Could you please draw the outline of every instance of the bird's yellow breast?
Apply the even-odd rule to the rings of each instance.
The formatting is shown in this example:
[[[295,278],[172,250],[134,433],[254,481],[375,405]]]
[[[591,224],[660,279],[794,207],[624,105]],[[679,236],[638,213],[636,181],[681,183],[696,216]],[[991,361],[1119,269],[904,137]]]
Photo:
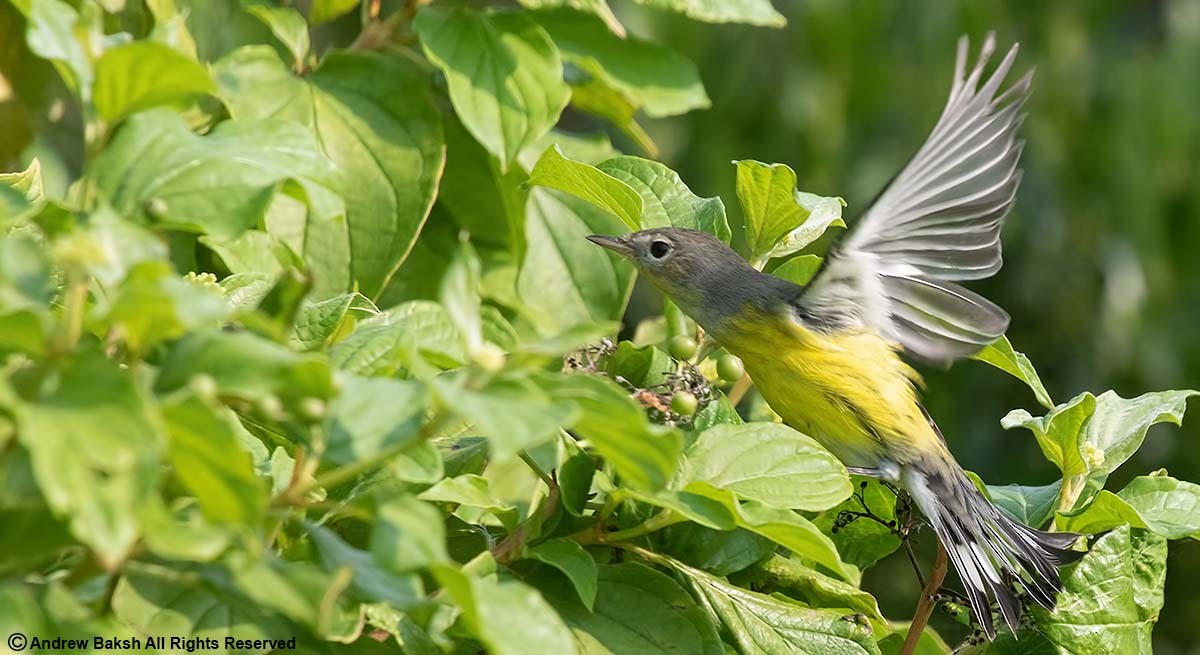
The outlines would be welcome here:
[[[848,465],[874,467],[886,459],[901,464],[942,445],[919,405],[915,385],[920,383],[918,375],[900,359],[894,345],[869,329],[826,333],[810,329],[784,315],[748,312],[723,324],[717,336],[724,346],[742,358],[754,383],[769,405],[789,425],[815,438]]]

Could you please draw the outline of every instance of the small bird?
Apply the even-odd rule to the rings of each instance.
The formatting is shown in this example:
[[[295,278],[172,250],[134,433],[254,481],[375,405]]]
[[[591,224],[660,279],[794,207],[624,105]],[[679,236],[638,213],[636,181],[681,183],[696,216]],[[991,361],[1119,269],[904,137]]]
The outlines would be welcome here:
[[[817,439],[854,473],[878,478],[905,488],[931,525],[963,582],[974,618],[990,640],[996,636],[990,604],[995,601],[1006,624],[1015,634],[1023,608],[1015,590],[1019,586],[1037,603],[1051,610],[1062,584],[1056,567],[1079,558],[1075,534],[1045,532],[1020,524],[985,498],[966,475],[918,398],[919,376],[899,355],[940,364],[974,354],[1004,334],[1010,319],[1004,310],[956,282],[989,277],[1001,267],[1000,226],[1012,206],[1021,176],[1018,164],[1023,144],[1016,135],[1032,82],[1032,71],[1001,91],[1018,51],[1015,45],[983,84],[984,66],[996,47],[990,34],[973,69],[967,74],[968,41],[959,39],[954,80],[944,111],[923,146],[829,254],[810,284],[803,286],[758,271],[720,241],[702,232],[677,228],[649,229],[622,236],[592,236],[588,239],[623,256],[728,351],[740,357],[761,395],[785,423]]]

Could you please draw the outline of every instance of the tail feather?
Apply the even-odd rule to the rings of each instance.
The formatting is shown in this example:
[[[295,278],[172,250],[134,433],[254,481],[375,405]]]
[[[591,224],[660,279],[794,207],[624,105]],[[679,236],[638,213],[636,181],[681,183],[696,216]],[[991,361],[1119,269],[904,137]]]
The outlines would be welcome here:
[[[1080,536],[1072,533],[1049,533],[1023,525],[988,501],[974,486],[958,465],[948,458],[910,465],[904,469],[902,481],[944,545],[950,560],[965,586],[972,613],[990,640],[996,636],[990,604],[994,600],[997,604],[1004,622],[1015,635],[1020,621],[1022,606],[1013,586],[1018,583],[1034,601],[1048,609],[1053,609],[1057,595],[1063,586],[1057,568],[1078,559],[1083,553],[1070,549]]]

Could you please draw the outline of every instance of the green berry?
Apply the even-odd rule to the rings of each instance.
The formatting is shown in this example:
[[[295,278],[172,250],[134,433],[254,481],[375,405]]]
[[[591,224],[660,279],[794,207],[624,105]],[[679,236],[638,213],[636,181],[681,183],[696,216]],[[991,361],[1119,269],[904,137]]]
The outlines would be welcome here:
[[[678,335],[670,340],[668,350],[672,357],[678,360],[687,360],[694,356],[698,350],[698,345],[696,340],[686,335]]]
[[[301,399],[297,405],[297,413],[304,419],[311,422],[315,422],[324,418],[327,411],[327,407],[325,402],[318,398],[312,397],[306,397]]]
[[[695,395],[686,391],[681,391],[674,394],[671,401],[670,406],[672,411],[682,416],[690,416],[694,414],[698,407],[698,401]]]
[[[741,359],[731,354],[725,354],[719,358],[717,365],[717,372],[719,377],[723,380],[729,382],[734,382],[740,379],[744,373],[744,366]]]

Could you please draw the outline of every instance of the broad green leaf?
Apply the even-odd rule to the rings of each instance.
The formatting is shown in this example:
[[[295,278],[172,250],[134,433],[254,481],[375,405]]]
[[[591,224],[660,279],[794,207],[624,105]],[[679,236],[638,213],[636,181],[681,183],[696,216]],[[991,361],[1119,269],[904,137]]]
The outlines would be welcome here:
[[[289,621],[249,600],[205,582],[198,583],[195,577],[161,567],[143,569],[138,567],[124,573],[117,584],[112,599],[112,611],[120,621],[146,635],[185,638],[212,638],[223,644],[225,638],[246,639],[277,639],[284,635],[291,635],[295,628]]]
[[[682,448],[680,433],[669,428],[650,424],[643,410],[619,386],[602,378],[580,374],[555,375],[541,373],[537,383],[555,400],[569,403],[579,408],[579,416],[571,426],[574,432],[588,441],[598,454],[611,464],[623,483],[635,488],[652,490],[664,488],[674,473]]]
[[[398,480],[420,484],[432,484],[443,478],[447,474],[440,450],[428,441],[422,441],[400,453],[389,463],[388,471]]]
[[[666,490],[650,493],[627,489],[618,489],[611,493],[618,498],[631,498],[647,504],[662,508],[698,525],[713,529],[726,531],[734,529],[738,524],[736,499],[730,492],[713,488],[698,482],[691,490]]]
[[[50,260],[44,248],[30,236],[14,233],[0,238],[0,352],[6,353],[10,350],[38,354],[43,352],[53,326],[49,310],[56,288]]]
[[[87,215],[87,236],[102,254],[101,261],[90,262],[86,270],[107,290],[116,289],[132,268],[143,262],[154,260],[166,260],[169,254],[167,245],[161,237],[145,227],[124,218],[108,208],[100,208]]]
[[[599,163],[598,169],[634,189],[642,198],[641,228],[676,227],[703,231],[727,243],[731,237],[723,203],[719,197],[702,198],[694,194],[682,181],[677,173],[660,163],[632,156],[621,156]]]
[[[332,372],[327,361],[319,356],[297,353],[275,343],[246,332],[209,332],[189,335],[175,344],[163,362],[156,384],[158,391],[171,391],[183,387],[199,374],[213,378],[221,395],[251,400],[260,400],[269,395],[279,398],[288,409],[307,399],[327,400],[334,395]]]
[[[817,240],[831,225],[843,225],[841,214],[844,203],[840,198],[827,198],[797,191],[795,172],[785,164],[766,164],[752,160],[735,161],[737,172],[736,190],[744,215],[747,240],[751,253],[751,262],[760,268],[771,258],[788,256]]]
[[[992,502],[1026,525],[1040,529],[1052,515],[1062,485],[1061,480],[1045,486],[1025,486],[1019,485],[987,486],[987,491]]]
[[[37,202],[43,200],[44,194],[40,160],[35,157],[31,161],[27,168],[22,171],[0,173],[0,186],[7,187],[13,189],[30,202]]]
[[[697,655],[723,655],[724,651],[715,626],[705,613],[679,584],[663,573],[637,563],[599,566],[599,583],[594,608],[580,603],[575,592],[559,578],[542,577],[538,585],[554,608],[571,629],[580,652],[586,655],[621,655],[647,653],[685,653]]]
[[[681,13],[695,20],[713,23],[742,23],[772,27],[783,27],[787,22],[784,16],[775,10],[768,0],[637,0],[638,3],[651,7]]]
[[[557,569],[571,582],[580,600],[589,611],[593,611],[598,591],[598,572],[596,564],[591,555],[576,542],[568,539],[553,539],[529,548],[522,554],[525,558],[539,561]]]
[[[1136,477],[1124,488],[1117,495],[1135,509],[1149,529],[1169,539],[1200,538],[1200,485],[1163,475]]]
[[[219,327],[229,312],[229,307],[219,286],[190,281],[173,274],[165,261],[147,261],[135,265],[116,290],[103,316],[104,322],[115,328],[132,351],[142,353],[162,341],[179,338],[188,331],[200,331]]]
[[[637,121],[637,108],[632,99],[600,78],[592,75],[585,71],[576,71],[573,64],[567,67],[567,77],[571,84],[571,106],[577,111],[599,117],[611,123],[640,148],[647,156],[654,157],[658,155],[658,147],[650,136]]]
[[[180,105],[207,94],[214,93],[216,88],[207,69],[196,61],[163,44],[150,41],[136,41],[108,49],[96,64],[93,101],[100,118],[114,124],[137,112],[161,105]]]
[[[995,641],[989,643],[984,647],[989,655],[1057,655],[1057,651],[1039,634],[1022,632],[1019,639],[1015,639],[1010,633],[1001,632]],[[931,626],[925,626],[911,655],[971,655],[975,652],[969,646],[952,649]],[[878,642],[881,655],[903,655],[903,648],[910,626],[904,623],[892,623],[894,632]]]
[[[704,432],[686,452],[678,477],[679,485],[684,486],[693,481],[701,481],[735,492],[738,496],[779,508],[818,511],[829,509],[845,499],[851,492],[851,485],[844,466],[831,454],[810,438],[782,424],[768,423],[749,423],[738,425],[718,425]]]
[[[462,611],[472,632],[488,647],[488,652],[498,655],[570,655],[580,652],[570,631],[551,605],[537,591],[516,580],[496,580],[494,576],[479,579],[454,567],[441,566],[435,569],[435,575]]]
[[[531,171],[528,184],[547,187],[568,193],[606,211],[616,217],[631,230],[642,229],[643,197],[632,186],[591,165],[568,159],[564,156],[558,146],[552,146],[544,152]]]
[[[291,346],[299,350],[310,350],[319,348],[336,336],[350,313],[360,313],[369,317],[380,313],[373,303],[359,293],[348,293],[320,301],[305,300],[296,319],[290,341]]]
[[[722,579],[672,560],[669,565],[678,571],[699,601],[743,654],[756,655],[789,655],[795,653],[830,655],[875,655],[879,653],[870,628],[857,622],[845,612],[827,609],[813,609],[773,596],[768,596],[735,586]]]
[[[442,651],[434,642],[432,637],[408,615],[395,609],[391,606],[380,603],[374,603],[365,607],[365,616],[369,625],[384,631],[391,635],[406,655],[441,655]]]
[[[603,370],[611,376],[619,376],[639,387],[646,388],[665,382],[668,375],[675,373],[676,363],[666,352],[654,346],[638,347],[627,341],[623,341],[618,344],[617,349],[602,362]]]
[[[546,32],[525,14],[516,12],[476,12],[465,8],[423,7],[413,22],[426,56],[445,74],[451,101],[458,116],[477,141],[502,162],[502,168],[513,162],[524,147],[547,133],[556,122],[569,97],[569,90],[564,82],[561,58]]]
[[[843,511],[864,512],[865,508],[857,493],[839,505],[821,514],[814,521],[834,542],[844,561],[864,570],[890,554],[900,547],[901,541],[888,527],[868,518],[860,518],[837,530],[833,529],[838,515]],[[895,520],[896,495],[877,480],[855,477],[853,481],[856,488],[860,489],[862,498],[870,510],[884,521]],[[860,486],[863,481],[867,483],[865,487]]]
[[[126,216],[222,237],[233,237],[259,224],[275,192],[286,180],[295,179],[305,183],[315,206],[321,206],[328,220],[342,212],[341,200],[317,181],[330,177],[334,169],[311,133],[295,123],[279,121],[226,121],[204,137],[192,134],[181,115],[165,110],[152,110],[129,118],[97,160],[93,170],[98,190],[109,198],[116,210]]]
[[[1100,655],[1151,652],[1151,633],[1163,604],[1163,586],[1165,581],[1167,546],[1165,538],[1152,533],[1127,527],[1120,527],[1098,538],[1080,562],[1063,575],[1064,588],[1052,613],[1037,607],[1033,610],[1040,631],[1059,647],[1061,652]]]
[[[335,365],[348,372],[363,375],[388,375],[409,364],[412,356],[419,356],[429,363],[442,368],[453,368],[467,362],[467,354],[463,351],[461,338],[442,305],[433,302],[418,300],[397,306],[376,317],[360,322],[355,331],[332,348],[330,358]]]
[[[624,231],[622,224],[607,213],[577,198],[550,189],[532,189],[529,195],[524,228],[528,244],[517,278],[517,290],[544,335],[556,334],[581,323],[618,320],[623,313],[632,288],[634,272],[628,261],[587,241],[586,236],[593,234],[617,234]]]
[[[129,372],[95,351],[74,356],[57,372],[54,384],[46,385],[38,396],[9,408],[16,420],[18,439],[30,452],[34,474],[45,500],[55,514],[66,518],[74,536],[92,549],[104,566],[113,569],[124,559],[139,537],[136,506],[157,488],[162,442],[144,395]]]
[[[90,100],[93,76],[92,53],[90,49],[100,45],[91,40],[101,38],[100,28],[64,0],[17,0],[12,4],[25,16],[26,24],[25,40],[33,54],[50,61],[55,67],[68,89],[86,102]]]
[[[276,38],[266,22],[247,11],[248,0],[174,0],[177,13],[186,19],[185,27],[193,39],[197,57],[203,62],[213,62],[243,46],[254,44],[268,44],[281,56],[292,57],[291,51],[283,44],[276,42]]]
[[[232,579],[232,587],[247,598],[303,626],[319,638],[329,641],[348,642],[356,640],[362,629],[361,608],[347,597],[346,593],[350,580],[343,574],[331,574],[312,561],[286,560],[271,556],[256,559],[236,551],[224,560]]]
[[[749,573],[756,589],[779,590],[788,596],[796,598],[815,608],[851,609],[864,615],[881,625],[886,623],[875,599],[871,594],[845,582],[825,575],[799,562],[794,558],[790,559],[779,555],[773,555],[758,562]]]
[[[395,496],[382,501],[376,508],[376,517],[371,529],[370,550],[375,562],[394,573],[408,573],[448,561],[445,543],[445,532],[442,514],[432,505],[411,496]]]
[[[489,438],[493,452],[500,458],[512,456],[520,451],[552,440],[561,428],[571,423],[579,412],[567,401],[553,397],[528,380],[516,377],[496,379],[480,390],[463,388],[461,379],[444,375],[433,380],[432,388],[441,403],[456,414],[472,422],[480,434]]]
[[[1120,497],[1102,489],[1086,506],[1067,513],[1060,513],[1056,521],[1056,526],[1059,530],[1087,534],[1096,534],[1105,532],[1124,525],[1129,525],[1136,528],[1147,528],[1146,524],[1135,509]]]
[[[218,523],[236,523],[256,528],[267,507],[267,490],[263,480],[256,475],[250,457],[240,449],[231,420],[237,421],[192,394],[167,399],[161,406],[169,439],[167,452],[173,467],[173,473],[196,498],[207,520]]]
[[[973,358],[987,363],[1006,372],[1027,384],[1033,392],[1039,404],[1049,409],[1054,409],[1055,405],[1040,379],[1029,358],[1023,353],[1014,350],[1006,335],[1001,337],[976,354]]]
[[[1148,393],[1129,399],[1121,398],[1110,390],[1096,397],[1096,408],[1080,441],[1080,451],[1094,471],[1102,473],[1111,473],[1135,453],[1141,445],[1150,426],[1159,423],[1181,425],[1188,399],[1200,393],[1192,390],[1172,390]],[[1091,465],[1097,451],[1101,455],[1099,463]]]
[[[684,523],[671,526],[661,531],[656,538],[658,550],[689,565],[709,572],[718,576],[724,576],[740,571],[761,560],[776,550],[776,544],[767,538],[745,529],[727,530],[716,530],[693,523]]]
[[[470,242],[461,242],[442,278],[439,296],[441,303],[463,342],[463,347],[469,356],[486,368],[495,370],[503,360],[503,355],[496,346],[485,342],[479,290],[480,286],[481,262]]]
[[[328,444],[325,456],[335,465],[346,465],[358,460],[366,460],[390,449],[401,448],[406,444],[415,445],[418,440],[427,405],[426,391],[423,385],[417,382],[383,378],[370,378],[348,375],[343,382],[341,392],[330,406],[325,425]]]
[[[812,279],[820,268],[823,262],[823,258],[817,255],[809,254],[804,254],[791,257],[770,272],[773,275],[801,285],[807,285]]]
[[[143,543],[152,554],[166,559],[199,562],[209,562],[217,559],[233,543],[236,532],[228,526],[211,523],[205,520],[201,509],[195,499],[186,498],[174,501],[174,508],[168,508],[160,497],[151,494],[139,507],[138,519],[141,527]]]
[[[370,553],[350,546],[330,529],[307,522],[305,527],[315,546],[321,563],[329,572],[334,573],[343,568],[349,568],[353,573],[350,590],[362,600],[383,602],[402,611],[425,604],[426,600],[422,581],[416,574],[395,574],[376,564]]]
[[[529,175],[519,166],[512,166],[503,172],[498,160],[477,142],[454,116],[448,116],[443,120],[447,147],[446,165],[438,193],[438,204],[454,219],[454,223],[470,234],[472,243],[493,245],[510,250],[518,255],[524,251],[526,240],[524,229],[526,198],[529,191],[523,186]],[[449,245],[453,246],[457,242],[451,236]],[[422,235],[422,241],[429,232],[428,228]],[[424,271],[418,272],[414,270],[414,274],[429,274]],[[407,271],[402,269],[398,276],[403,276]]]
[[[532,9],[542,9],[568,7],[575,10],[592,14],[602,21],[605,27],[618,37],[626,37],[626,31],[612,11],[605,0],[519,0],[522,6]]]
[[[308,26],[303,17],[297,10],[290,7],[281,7],[270,3],[265,0],[242,0],[246,11],[263,22],[290,53],[294,67],[303,66],[309,51],[310,41]]]
[[[1035,418],[1024,410],[1014,410],[1002,419],[1002,426],[1006,429],[1025,427],[1032,431],[1046,458],[1063,472],[1065,478],[1085,474],[1089,467],[1080,454],[1080,437],[1085,424],[1096,409],[1096,397],[1086,391],[1065,403],[1057,406],[1043,417]]]
[[[517,508],[496,498],[492,494],[488,480],[478,475],[469,474],[441,480],[418,495],[418,499],[433,502],[448,503],[452,505],[477,508],[493,515],[510,531],[515,529],[519,517]]]
[[[844,562],[832,540],[814,524],[796,512],[771,507],[755,502],[744,502],[738,509],[738,525],[773,541],[790,550],[794,554],[821,565],[845,580],[857,582],[859,577],[858,571]]]
[[[318,70],[302,78],[294,76],[272,51],[261,47],[241,49],[217,64],[215,77],[234,118],[275,118],[299,122],[318,136],[320,149],[336,166],[320,179],[325,186],[345,191],[345,224],[329,224],[309,220],[304,253],[319,274],[332,278],[331,284],[317,280],[318,287],[347,291],[356,280],[360,291],[369,298],[376,298],[412,248],[432,205],[445,157],[440,117],[426,89],[424,73],[403,58],[353,53],[334,53],[324,58]],[[348,244],[349,259],[342,256],[341,243]]]
[[[627,98],[633,107],[652,117],[671,116],[709,107],[710,103],[695,65],[682,55],[656,44],[631,37],[625,38],[613,33],[599,16],[572,9],[560,9],[537,11],[532,15],[547,31],[562,54],[563,59],[577,65],[587,73]]]
[[[313,0],[309,13],[309,19],[312,24],[316,25],[322,23],[331,21],[355,9],[359,4],[360,0]]]

